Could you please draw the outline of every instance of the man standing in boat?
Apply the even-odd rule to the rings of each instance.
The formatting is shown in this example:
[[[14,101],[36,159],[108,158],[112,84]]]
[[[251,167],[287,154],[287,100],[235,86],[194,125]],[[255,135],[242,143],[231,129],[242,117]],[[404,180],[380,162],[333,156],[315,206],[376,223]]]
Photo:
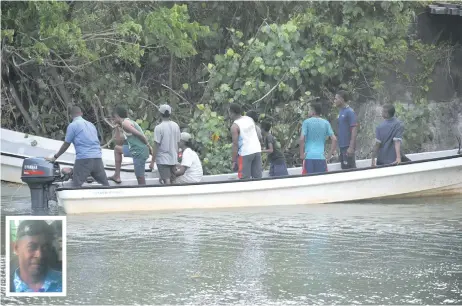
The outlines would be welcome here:
[[[180,137],[180,147],[182,151],[182,157],[181,164],[175,166],[174,174],[175,178],[173,183],[178,184],[196,183],[201,181],[203,176],[203,170],[202,165],[200,159],[198,155],[192,148],[192,137],[189,133],[183,132]]]
[[[303,167],[302,174],[309,174],[327,172],[327,161],[330,161],[336,147],[337,140],[334,134],[330,123],[326,120],[320,117],[322,110],[321,104],[317,103],[311,106],[311,117],[305,120],[302,125],[300,140],[299,144],[300,148],[300,157],[303,161]],[[327,138],[331,138],[331,144],[327,159],[324,155],[325,149],[325,142]]]
[[[171,106],[164,104],[159,107],[159,111],[161,114],[162,122],[154,128],[154,140],[153,157],[150,166],[151,170],[154,166],[154,163],[157,162],[157,166],[160,178],[160,182],[164,184],[171,184],[171,179],[174,172],[174,168],[178,161],[178,156],[180,137],[180,129],[178,124],[170,119],[172,111]]]
[[[247,112],[246,115],[254,120],[255,125],[257,133],[258,138],[262,147],[263,147],[263,140],[261,128],[258,124],[259,118],[257,111],[251,110]]]
[[[348,100],[348,95],[346,91],[340,89],[336,95],[334,101],[335,106],[339,109],[338,124],[338,142],[340,151],[339,153],[339,157],[342,169],[349,169],[356,168],[355,159],[356,140],[358,129],[358,125],[356,115],[353,109],[347,104]]]
[[[121,133],[127,144],[120,145],[116,145],[114,149],[115,165],[115,170],[114,175],[109,178],[111,180],[117,183],[121,183],[120,174],[122,159],[123,159],[122,155],[126,157],[132,157],[136,177],[139,185],[146,185],[145,176],[145,166],[151,149],[141,127],[134,121],[128,118],[128,112],[126,108],[122,106],[116,106],[113,112],[113,120],[117,125],[115,138],[120,144]]]
[[[45,158],[51,162],[56,161],[69,147],[71,143],[73,144],[76,152],[76,159],[74,164],[72,182],[73,186],[78,187],[82,186],[88,176],[92,176],[97,182],[105,186],[109,186],[109,184],[102,159],[102,152],[96,128],[92,123],[82,118],[82,112],[79,106],[73,106],[71,109],[72,122],[68,127],[66,132],[65,141],[58,152],[53,157]]]
[[[262,129],[262,133],[264,145],[264,150],[261,151],[268,154],[268,159],[270,163],[270,168],[269,173],[270,177],[283,176],[288,175],[288,172],[285,160],[284,155],[281,151],[281,147],[279,142],[276,139],[270,132],[271,128],[271,123],[268,121],[263,121],[261,125]]]
[[[254,120],[247,116],[241,116],[242,112],[241,108],[238,104],[232,103],[229,108],[229,115],[233,123],[231,127],[232,141],[232,154],[233,170],[238,172],[239,179],[256,178],[262,178],[262,172],[261,145],[257,133]]]
[[[401,145],[404,129],[404,124],[395,117],[395,109],[393,105],[387,104],[383,106],[382,112],[382,116],[385,120],[377,127],[375,132],[376,136],[374,148],[373,147],[371,166],[373,167],[377,165],[397,164],[401,163]],[[377,162],[375,161],[377,156]]]

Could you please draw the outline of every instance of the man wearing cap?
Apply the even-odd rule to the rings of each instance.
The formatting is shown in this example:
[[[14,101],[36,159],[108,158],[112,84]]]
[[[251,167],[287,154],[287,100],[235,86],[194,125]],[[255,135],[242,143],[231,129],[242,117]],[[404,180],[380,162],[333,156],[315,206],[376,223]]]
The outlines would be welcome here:
[[[62,292],[62,273],[54,270],[49,267],[49,258],[51,253],[54,234],[53,229],[43,220],[25,220],[20,223],[17,230],[16,241],[14,244],[14,253],[18,256],[19,268],[14,272],[13,281],[10,288],[12,292]]]
[[[154,128],[154,139],[153,156],[151,162],[150,167],[152,170],[156,161],[160,178],[160,182],[164,184],[171,184],[171,179],[175,166],[178,162],[178,153],[180,138],[180,129],[177,123],[170,120],[172,110],[169,105],[164,104],[159,107],[159,111],[161,114],[162,122]]]
[[[180,148],[182,151],[182,159],[181,164],[177,165],[174,170],[174,174],[175,178],[174,183],[179,184],[196,183],[201,181],[203,176],[203,171],[200,159],[198,155],[192,148],[192,137],[189,133],[183,132],[180,137]]]
[[[102,159],[102,152],[96,128],[92,123],[84,119],[83,120],[81,108],[77,106],[73,106],[71,110],[72,122],[68,127],[66,132],[65,141],[57,153],[52,157],[45,158],[51,162],[55,162],[69,147],[73,142],[76,153],[76,158],[73,170],[72,184],[76,187],[82,186],[88,176],[92,176],[97,182],[105,186],[109,186],[109,184]]]

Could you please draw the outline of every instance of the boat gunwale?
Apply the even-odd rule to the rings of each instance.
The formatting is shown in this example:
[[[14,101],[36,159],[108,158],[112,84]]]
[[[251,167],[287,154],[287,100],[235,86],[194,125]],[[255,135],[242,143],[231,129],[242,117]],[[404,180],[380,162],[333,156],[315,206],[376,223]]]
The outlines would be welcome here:
[[[187,186],[224,184],[227,183],[235,183],[250,182],[270,180],[278,180],[294,178],[321,176],[343,173],[363,171],[410,165],[445,160],[449,160],[457,158],[462,158],[462,154],[457,154],[448,156],[407,162],[401,163],[398,165],[391,164],[372,167],[371,166],[362,168],[336,170],[322,173],[304,174],[299,174],[276,177],[267,177],[255,179],[238,179],[204,182],[190,183],[178,185],[160,185],[156,184],[136,185],[127,185],[105,186],[92,186],[70,187],[57,187],[56,192],[63,191],[95,190],[119,189],[140,188],[182,187]]]
[[[18,154],[3,152],[1,152],[2,157],[3,156],[21,159],[24,159],[31,158],[31,156],[27,156]],[[58,164],[66,166],[74,166],[75,164],[76,163],[66,162],[56,161]],[[132,169],[120,168],[121,172],[127,172],[134,173],[134,169]],[[115,167],[108,166],[104,166],[104,169],[110,171],[115,171]],[[145,169],[145,172],[153,172],[153,170],[151,169]]]

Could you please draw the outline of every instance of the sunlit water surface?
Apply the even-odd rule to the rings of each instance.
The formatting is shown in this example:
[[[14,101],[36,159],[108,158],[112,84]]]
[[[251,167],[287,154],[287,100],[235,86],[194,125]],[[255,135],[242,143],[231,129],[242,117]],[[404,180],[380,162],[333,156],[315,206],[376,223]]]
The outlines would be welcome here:
[[[255,304],[260,305],[291,304],[458,304],[462,304],[462,197],[439,199],[423,199],[387,203],[341,204],[218,210],[102,214],[71,216],[67,217],[68,279],[67,298],[29,298],[5,297],[5,260],[2,256],[2,303],[17,304]],[[2,184],[2,233],[5,227],[5,215],[31,214],[28,187],[19,189]],[[63,214],[55,206],[49,214]],[[2,255],[6,252],[2,240]]]

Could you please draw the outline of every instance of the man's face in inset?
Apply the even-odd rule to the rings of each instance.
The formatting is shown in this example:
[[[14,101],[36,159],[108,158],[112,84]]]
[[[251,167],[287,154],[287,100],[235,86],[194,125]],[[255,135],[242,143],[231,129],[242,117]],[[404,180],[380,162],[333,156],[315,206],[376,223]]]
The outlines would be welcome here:
[[[48,261],[52,248],[52,244],[51,237],[47,237],[43,234],[32,236],[24,236],[15,243],[14,249],[19,261],[19,266],[21,273],[25,273],[31,277],[36,278],[45,275],[48,269]]]

